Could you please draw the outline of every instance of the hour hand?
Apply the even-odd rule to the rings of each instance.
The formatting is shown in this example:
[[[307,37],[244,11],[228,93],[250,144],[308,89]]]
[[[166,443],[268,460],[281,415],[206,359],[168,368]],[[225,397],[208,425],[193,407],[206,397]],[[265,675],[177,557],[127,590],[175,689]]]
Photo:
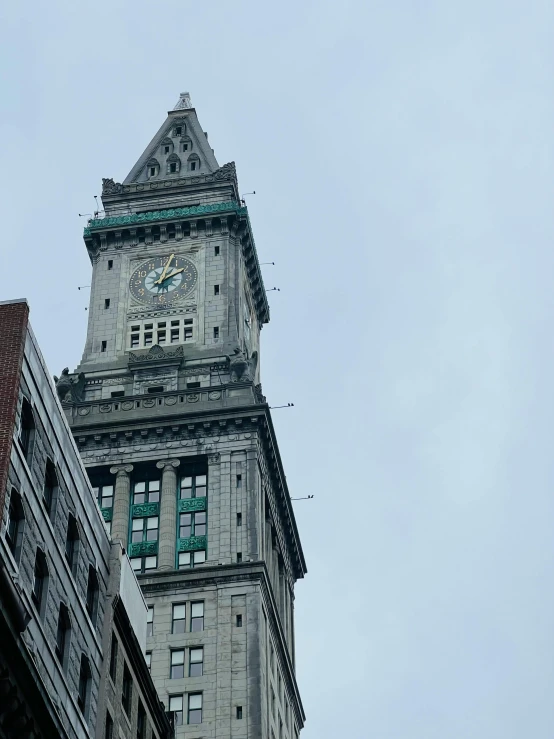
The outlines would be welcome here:
[[[169,259],[164,267],[163,271],[159,279],[154,282],[154,284],[160,284],[164,281],[166,277],[166,273],[174,257],[174,253],[173,255],[172,253]]]

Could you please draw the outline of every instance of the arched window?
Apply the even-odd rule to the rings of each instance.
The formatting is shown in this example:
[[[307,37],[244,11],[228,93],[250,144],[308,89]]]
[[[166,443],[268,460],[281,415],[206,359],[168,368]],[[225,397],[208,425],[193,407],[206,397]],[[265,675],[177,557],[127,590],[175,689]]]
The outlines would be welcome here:
[[[79,536],[77,522],[73,514],[70,513],[68,517],[68,522],[66,535],[65,552],[66,559],[70,568],[73,573],[76,562],[78,549]]]
[[[167,174],[175,174],[179,172],[181,167],[181,161],[177,154],[174,153],[168,157],[167,162]]]
[[[90,700],[90,688],[91,672],[89,659],[82,653],[80,665],[78,691],[78,706],[85,719],[88,717],[88,713]]]
[[[19,562],[24,525],[24,511],[21,497],[14,487],[11,489],[6,535],[6,541],[15,560]]]
[[[195,154],[191,154],[188,158],[188,171],[197,171],[200,169],[200,165],[201,165],[199,157]]]
[[[57,627],[55,652],[58,660],[64,672],[67,666],[70,640],[70,631],[71,625],[69,611],[67,607],[64,603],[61,603],[59,611]]]
[[[96,624],[97,611],[99,587],[97,573],[93,566],[89,564],[89,570],[87,586],[86,608],[93,625]]]
[[[48,586],[48,569],[46,557],[44,553],[41,549],[37,548],[36,553],[33,577],[33,582],[31,598],[41,619],[44,615]]]
[[[57,492],[58,480],[55,466],[53,462],[48,458],[46,462],[46,466],[43,490],[43,503],[48,513],[51,514],[53,506],[53,502]]]
[[[165,156],[172,154],[174,149],[173,143],[171,139],[166,137],[162,142],[161,145],[161,153],[164,157]]]
[[[159,175],[160,170],[160,166],[158,160],[153,158],[148,161],[147,166],[147,180],[155,177]]]
[[[191,152],[193,147],[192,142],[192,140],[188,137],[183,137],[180,142],[181,146],[181,151],[190,153]]]
[[[25,457],[29,462],[32,456],[32,450],[35,432],[35,424],[34,417],[31,405],[29,401],[26,397],[23,397],[22,409],[20,422],[19,437],[19,442]]]

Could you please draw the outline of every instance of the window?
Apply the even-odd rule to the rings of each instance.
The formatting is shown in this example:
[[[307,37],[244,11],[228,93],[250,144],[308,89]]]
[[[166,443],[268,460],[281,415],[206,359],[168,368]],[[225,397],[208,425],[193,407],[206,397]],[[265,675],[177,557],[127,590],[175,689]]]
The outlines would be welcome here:
[[[97,612],[98,594],[99,588],[97,574],[93,566],[89,564],[89,571],[87,587],[86,604],[86,609],[93,624],[95,626]]]
[[[194,648],[189,648],[189,677],[202,676],[203,672],[203,647],[198,647]]]
[[[134,557],[130,558],[131,565],[135,573],[144,573],[157,567],[157,555],[150,555],[152,556]]]
[[[243,711],[242,706],[237,706],[236,709],[236,719],[238,720],[242,720],[243,716]]]
[[[214,327],[213,330],[213,337],[214,339],[218,339],[219,337],[219,327]]]
[[[237,488],[241,488],[242,486],[242,476],[241,474],[237,474],[236,477],[236,486]]]
[[[203,631],[204,627],[204,602],[192,602],[191,605],[191,615],[190,632],[196,632]]]
[[[181,126],[177,126],[175,129],[174,134],[176,136],[178,136],[182,135],[182,128]]]
[[[240,552],[238,552],[236,556],[236,559],[237,563],[242,563],[242,553]]]
[[[179,517],[179,538],[188,538],[192,536],[206,536],[206,511],[190,513],[181,513]]]
[[[43,489],[43,503],[48,513],[50,514],[52,510],[52,505],[54,497],[58,484],[57,476],[54,464],[50,459],[47,459]]]
[[[112,391],[111,394],[111,398],[124,397],[125,393],[124,391]]]
[[[153,636],[154,609],[154,606],[150,606],[148,607],[147,616],[147,637]]]
[[[151,167],[150,170],[150,175],[151,177],[155,176],[156,171],[154,167]]]
[[[181,148],[182,152],[185,152],[189,151],[189,153],[192,149],[192,141],[189,139],[191,138],[187,138],[181,141]]]
[[[130,718],[130,714],[132,703],[132,678],[129,670],[126,663],[124,663],[121,703],[124,710],[128,717]]]
[[[110,299],[105,299],[104,302],[104,309],[109,309],[110,307]]]
[[[170,152],[170,148],[169,146],[165,146],[164,149],[164,154],[168,154]]]
[[[19,442],[26,460],[29,461],[31,457],[33,444],[34,440],[35,426],[34,418],[30,402],[24,397],[23,399],[19,435]]]
[[[177,605],[173,605],[172,610],[172,633],[185,633],[186,608],[186,604],[179,604]]]
[[[21,496],[13,487],[10,496],[10,502],[8,512],[8,518],[6,532],[6,541],[13,556],[18,562],[21,549],[21,541],[23,536],[24,514]]]
[[[180,552],[178,559],[178,568],[182,569],[195,566],[204,563],[206,560],[206,550],[196,550],[193,552]]]
[[[145,661],[147,668],[150,673],[151,670],[151,666],[152,652],[148,650],[145,654]]]
[[[113,739],[113,720],[108,710],[106,713],[106,722],[105,739]]]
[[[112,632],[111,644],[110,655],[109,674],[115,684],[117,669],[118,642],[114,633]]]
[[[89,698],[91,673],[88,659],[85,655],[81,655],[78,689],[78,707],[85,718],[87,719]]]
[[[214,256],[219,256],[220,254],[220,246],[215,246],[214,249]]]
[[[113,506],[113,500],[114,486],[110,484],[111,485],[102,485],[93,487],[93,491],[97,499],[99,507],[102,509],[111,509]]]
[[[159,162],[154,157],[147,162],[147,176],[148,178],[157,176],[159,174],[160,168]]]
[[[207,489],[207,474],[196,474],[184,475],[181,479],[180,488],[180,498],[183,499],[201,497],[205,497]]]
[[[187,382],[187,389],[193,389],[200,388],[200,382]]]
[[[68,522],[66,535],[65,552],[66,560],[71,570],[73,569],[78,539],[78,529],[75,517],[70,513],[68,517]]]
[[[150,394],[156,394],[164,392],[164,386],[152,386],[147,388],[147,393]]]
[[[243,526],[242,525],[242,512],[241,514],[240,512],[236,514],[236,523],[237,527]]]
[[[147,722],[146,719],[146,715],[144,707],[140,699],[139,700],[137,718],[137,739],[145,739],[146,735],[146,726]]]
[[[106,352],[107,348],[107,341],[103,340],[101,343],[101,352]]]
[[[218,285],[214,285],[214,295],[217,296],[220,294],[220,286]]]
[[[185,653],[184,649],[179,650],[171,650],[170,675],[170,679],[178,679],[184,677],[184,669]]]
[[[236,626],[238,627],[242,627],[242,616],[241,614],[237,614],[236,617]]]
[[[153,517],[137,518],[132,519],[132,543],[151,541],[158,541],[159,517],[157,516],[151,516]]]
[[[169,166],[170,167],[169,171],[171,172],[169,173],[175,173],[177,170],[177,166],[175,162],[171,162]]]
[[[32,600],[40,616],[43,616],[45,598],[47,589],[48,569],[45,554],[39,549],[37,549],[35,560],[32,593]]]
[[[174,726],[179,726],[183,724],[183,695],[178,695],[176,696],[169,696],[169,711],[173,716],[173,722]]]
[[[196,694],[188,694],[188,724],[198,724],[202,723],[202,693]]]
[[[108,260],[107,267],[108,270],[111,270],[113,267],[113,260]]]
[[[66,657],[69,641],[70,621],[69,612],[66,606],[62,603],[60,606],[57,627],[55,653],[60,664],[64,669],[67,661]]]

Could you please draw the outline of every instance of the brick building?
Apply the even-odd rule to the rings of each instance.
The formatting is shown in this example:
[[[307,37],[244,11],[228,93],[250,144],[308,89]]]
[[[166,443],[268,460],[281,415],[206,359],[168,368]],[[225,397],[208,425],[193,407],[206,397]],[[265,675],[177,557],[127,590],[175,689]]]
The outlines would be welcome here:
[[[118,544],[111,544],[87,476],[28,321],[28,306],[25,300],[0,302],[0,559],[0,738],[21,739],[94,737],[99,723],[104,737],[104,722],[111,709],[114,737],[164,738],[170,736],[170,725],[148,673],[140,641],[145,641],[147,608],[129,562]],[[110,663],[106,645],[114,639],[122,644],[120,654],[121,676],[127,670],[128,711],[120,711],[121,699],[105,695],[106,680],[102,679]],[[136,731],[142,721],[143,733]],[[114,674],[118,688],[119,673]]]

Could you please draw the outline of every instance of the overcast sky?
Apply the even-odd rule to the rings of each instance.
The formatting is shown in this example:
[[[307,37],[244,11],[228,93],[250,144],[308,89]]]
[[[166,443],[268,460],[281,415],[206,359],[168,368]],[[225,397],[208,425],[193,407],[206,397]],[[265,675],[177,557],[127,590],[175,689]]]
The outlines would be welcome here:
[[[296,587],[297,673],[308,721],[302,739],[551,739],[554,735],[554,518],[553,249],[554,5],[548,0],[456,0],[221,2],[98,0],[91,3],[52,1],[3,4],[0,14],[2,177],[2,299],[28,297],[32,323],[52,374],[77,365],[84,347],[88,298],[90,268],[78,213],[91,213],[104,176],[122,181],[182,92],[188,90],[220,164],[235,159],[242,192],[257,191],[247,199],[261,261],[277,262],[264,268],[273,316],[262,336],[262,378],[271,405],[294,402],[294,409],[273,411],[291,494],[316,496],[294,504],[310,573]]]

